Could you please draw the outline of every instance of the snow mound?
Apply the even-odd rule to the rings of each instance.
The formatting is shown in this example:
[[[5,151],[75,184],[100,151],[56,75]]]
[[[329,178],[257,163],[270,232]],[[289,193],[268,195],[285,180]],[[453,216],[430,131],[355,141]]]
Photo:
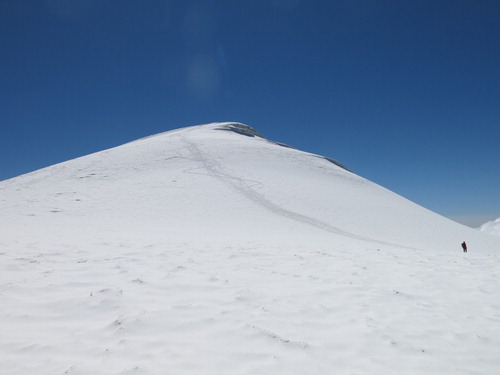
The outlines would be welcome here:
[[[480,226],[479,230],[486,233],[498,236],[500,236],[500,218],[495,219],[497,220],[490,221],[485,223]]]

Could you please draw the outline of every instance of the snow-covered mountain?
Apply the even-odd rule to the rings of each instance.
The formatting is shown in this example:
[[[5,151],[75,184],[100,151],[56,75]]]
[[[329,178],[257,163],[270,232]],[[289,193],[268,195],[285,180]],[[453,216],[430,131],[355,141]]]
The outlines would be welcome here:
[[[0,300],[0,367],[5,374],[417,374],[497,374],[500,369],[500,281],[500,239],[450,221],[350,172],[335,160],[300,151],[268,140],[246,125],[235,123],[215,123],[166,132],[0,182]],[[459,243],[468,242],[470,252],[463,254]]]

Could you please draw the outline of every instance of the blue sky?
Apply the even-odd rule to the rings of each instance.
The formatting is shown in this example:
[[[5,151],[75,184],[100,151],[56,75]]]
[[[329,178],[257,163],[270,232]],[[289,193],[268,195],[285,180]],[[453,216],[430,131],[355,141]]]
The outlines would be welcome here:
[[[5,0],[0,3],[1,88],[0,93],[0,180],[170,129],[216,121],[238,121],[253,126],[266,137],[339,160],[355,172],[439,213],[473,225],[500,216],[500,125],[500,1],[424,0],[412,1],[374,0],[171,0]]]

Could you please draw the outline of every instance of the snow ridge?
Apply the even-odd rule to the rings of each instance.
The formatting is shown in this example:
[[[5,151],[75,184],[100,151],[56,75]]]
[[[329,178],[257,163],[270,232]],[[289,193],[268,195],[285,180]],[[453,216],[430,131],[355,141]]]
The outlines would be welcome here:
[[[288,148],[293,148],[293,147],[283,143],[279,142],[272,141],[264,137],[258,132],[253,128],[247,125],[240,123],[222,123],[219,127],[215,128],[219,130],[231,131],[235,133],[247,136],[253,137],[257,137],[265,139],[270,142],[277,145]],[[331,158],[323,156],[317,156],[324,159],[348,171],[350,171],[346,166],[339,162]]]

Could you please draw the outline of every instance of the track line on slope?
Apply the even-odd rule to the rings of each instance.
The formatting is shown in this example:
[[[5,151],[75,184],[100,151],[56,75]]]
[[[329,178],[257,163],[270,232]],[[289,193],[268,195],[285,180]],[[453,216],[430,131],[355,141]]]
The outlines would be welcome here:
[[[203,153],[196,143],[189,140],[184,134],[180,140],[185,143],[194,160],[202,164],[202,167],[206,170],[208,175],[216,179],[234,190],[259,206],[270,212],[307,225],[312,226],[318,229],[356,239],[394,246],[402,246],[370,238],[357,235],[347,232],[329,224],[308,216],[286,209],[276,204],[252,188],[256,183],[256,181],[248,180],[225,172],[220,164],[206,153]]]

